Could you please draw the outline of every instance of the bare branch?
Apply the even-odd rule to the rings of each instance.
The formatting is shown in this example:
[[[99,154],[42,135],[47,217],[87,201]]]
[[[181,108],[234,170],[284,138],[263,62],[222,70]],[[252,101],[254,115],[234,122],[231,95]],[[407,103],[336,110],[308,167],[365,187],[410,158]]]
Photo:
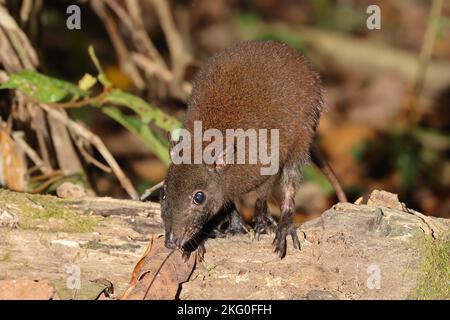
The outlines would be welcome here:
[[[108,150],[100,138],[84,127],[78,123],[72,120],[64,113],[45,104],[41,104],[40,107],[46,111],[48,115],[57,121],[65,125],[69,129],[74,131],[79,136],[83,138],[96,147],[96,148],[111,168],[114,173],[124,189],[125,189],[132,199],[138,200],[139,196],[136,191],[131,182],[126,176],[114,158]]]
[[[11,135],[17,144],[33,162],[44,174],[49,174],[54,171],[52,170],[54,169],[50,168],[28,144],[24,139],[24,133],[22,132],[15,132]]]
[[[109,35],[116,52],[118,56],[119,62],[125,72],[130,76],[137,88],[142,89],[145,87],[145,83],[134,64],[130,62],[129,56],[129,52],[125,43],[121,37],[117,26],[114,19],[111,15],[106,9],[102,0],[96,1],[91,1],[91,5],[94,10],[99,16],[102,20]]]
[[[185,49],[182,38],[173,20],[169,5],[166,0],[151,0],[152,3],[159,18],[161,26],[164,32],[170,50],[172,71],[174,76],[172,89],[178,88],[184,78],[186,68],[191,62],[193,60],[191,55]]]

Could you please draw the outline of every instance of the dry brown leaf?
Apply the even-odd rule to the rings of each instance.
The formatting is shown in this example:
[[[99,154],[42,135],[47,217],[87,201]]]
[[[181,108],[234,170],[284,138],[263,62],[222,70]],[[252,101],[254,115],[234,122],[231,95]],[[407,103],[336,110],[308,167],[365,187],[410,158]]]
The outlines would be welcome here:
[[[130,283],[131,286],[135,286],[137,283],[141,274],[141,270],[143,269],[145,262],[145,258],[149,256],[152,251],[153,245],[153,243],[156,237],[157,236],[153,235],[145,252],[143,256],[136,265],[133,271]]]
[[[2,167],[0,167],[4,180],[4,184],[11,190],[21,192],[25,191],[25,181],[26,167],[25,162],[24,155],[20,148],[16,144],[14,140],[10,136],[7,127],[0,128],[0,146],[1,160]]]
[[[164,240],[163,236],[153,236],[151,241],[143,257],[137,264],[133,271],[130,286],[123,295],[122,300],[171,300],[176,298],[180,284],[187,281],[195,267],[197,254],[192,254],[189,260],[185,263],[181,251],[172,251],[164,247]]]

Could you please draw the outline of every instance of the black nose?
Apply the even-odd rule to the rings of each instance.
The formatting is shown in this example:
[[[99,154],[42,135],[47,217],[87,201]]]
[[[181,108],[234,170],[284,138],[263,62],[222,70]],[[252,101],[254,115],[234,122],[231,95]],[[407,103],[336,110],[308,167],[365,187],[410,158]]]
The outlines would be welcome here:
[[[175,249],[180,247],[181,241],[178,237],[177,239],[172,233],[169,235],[166,234],[165,240],[165,244],[166,248],[171,249]]]

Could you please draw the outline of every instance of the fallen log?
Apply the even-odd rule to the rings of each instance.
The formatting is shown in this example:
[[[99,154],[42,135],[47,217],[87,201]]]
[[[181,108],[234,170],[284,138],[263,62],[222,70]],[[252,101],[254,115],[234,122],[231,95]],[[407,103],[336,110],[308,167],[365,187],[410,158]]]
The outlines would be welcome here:
[[[180,285],[179,298],[184,299],[443,299],[450,298],[448,282],[450,275],[450,220],[424,216],[405,207],[395,196],[385,192],[377,192],[372,195],[367,204],[339,203],[323,213],[320,218],[305,223],[298,228],[302,250],[293,250],[288,240],[288,255],[281,261],[272,251],[272,235],[263,235],[258,243],[250,234],[209,240],[206,244],[205,260],[197,263],[188,281]],[[163,232],[157,204],[114,199],[90,198],[74,200],[61,199],[56,197],[22,194],[0,190],[0,281],[10,281],[19,279],[48,280],[53,284],[59,299],[94,299],[109,291],[109,298],[120,298],[129,287],[133,271],[145,252],[153,236]],[[147,285],[152,278],[134,276],[133,288]],[[149,274],[155,274],[156,258],[149,255],[146,259]],[[150,296],[159,298],[156,283]],[[167,270],[161,270],[167,279],[171,278]],[[177,264],[167,263],[172,268]],[[14,287],[7,283],[6,287]]]

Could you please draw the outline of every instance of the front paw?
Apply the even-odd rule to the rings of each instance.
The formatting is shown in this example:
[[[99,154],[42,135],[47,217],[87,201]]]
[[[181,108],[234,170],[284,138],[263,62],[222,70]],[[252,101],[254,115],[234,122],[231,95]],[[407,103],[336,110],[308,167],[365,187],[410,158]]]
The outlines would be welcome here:
[[[278,255],[282,260],[286,256],[287,246],[287,242],[286,238],[290,234],[293,241],[293,245],[295,249],[300,249],[300,242],[297,234],[295,225],[291,223],[287,225],[280,225],[277,230],[273,243],[275,247],[274,252],[278,254]]]
[[[197,248],[197,257],[199,262],[204,262],[204,256],[206,252],[205,243],[207,241],[203,241]],[[186,264],[189,260],[193,251],[188,251],[184,250],[182,256],[183,259]]]
[[[203,243],[199,245],[198,250],[198,258],[200,262],[204,262],[204,256],[206,252],[205,244],[203,241]]]

